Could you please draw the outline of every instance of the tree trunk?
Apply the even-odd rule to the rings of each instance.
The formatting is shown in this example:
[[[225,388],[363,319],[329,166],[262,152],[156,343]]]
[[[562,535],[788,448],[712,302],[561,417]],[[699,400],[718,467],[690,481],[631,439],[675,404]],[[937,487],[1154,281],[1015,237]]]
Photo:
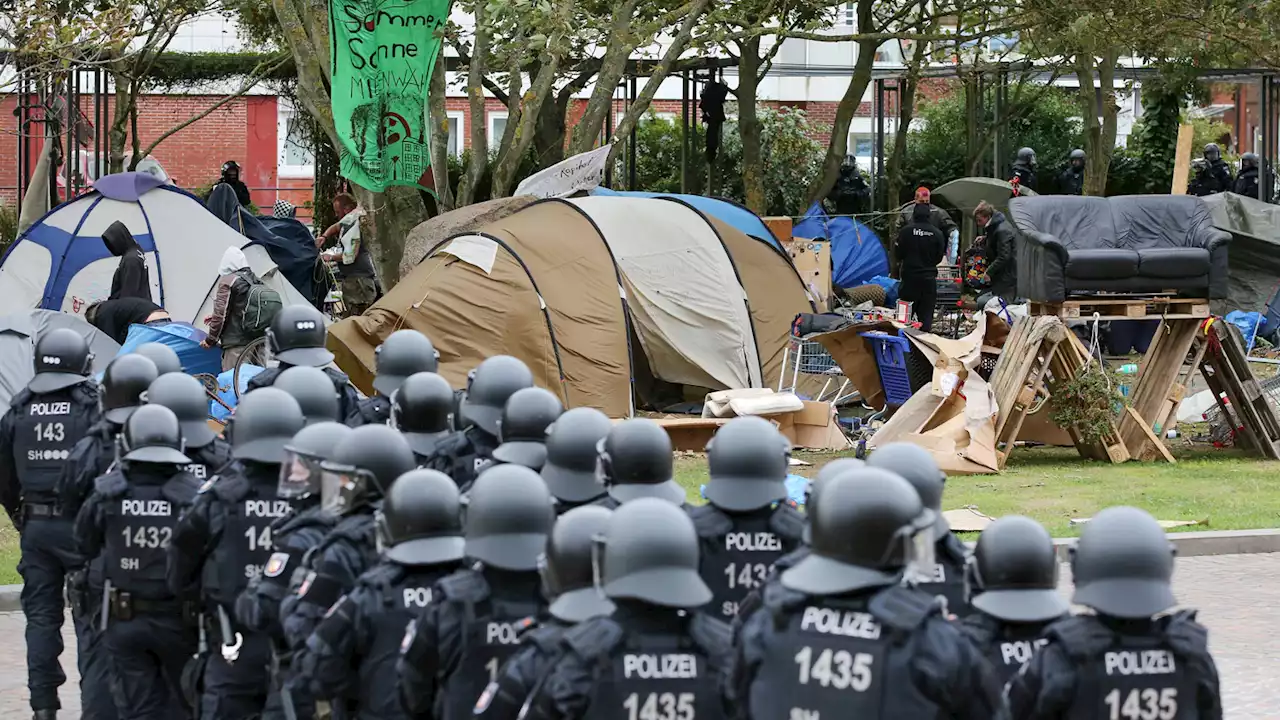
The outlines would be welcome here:
[[[1114,74],[1118,53],[1107,48],[1099,59],[1090,53],[1082,52],[1076,56],[1076,73],[1079,85],[1079,95],[1084,117],[1086,164],[1083,191],[1085,195],[1104,196],[1110,163],[1115,147],[1118,108],[1115,103]],[[1095,68],[1098,75],[1098,85],[1094,81]]]
[[[914,61],[908,69],[906,77],[900,79],[898,97],[899,105],[898,120],[892,150],[886,166],[887,184],[887,208],[892,211],[898,207],[904,182],[902,170],[906,160],[906,149],[908,132],[914,115],[914,104],[918,83],[920,65],[919,61]],[[890,267],[896,267],[895,247],[897,243],[889,242],[888,246]],[[900,219],[901,215],[895,212],[893,219]]]
[[[125,156],[128,137],[130,83],[127,78],[110,71],[115,90],[115,98],[112,119],[108,135],[109,154],[108,169],[111,174],[119,173],[125,171]]]
[[[444,53],[440,53],[432,76],[429,97],[429,117],[433,118],[430,141],[430,157],[436,195],[436,203],[440,213],[448,212],[454,208],[454,200],[449,178],[448,157],[449,123],[446,104],[446,68]]]
[[[313,226],[320,231],[325,230],[338,220],[332,206],[333,198],[338,194],[341,183],[339,156],[329,141],[327,135],[312,117],[309,123],[309,130],[315,157],[315,178],[313,194]]]
[[[539,117],[533,141],[536,160],[535,167],[539,170],[549,167],[564,160],[566,156],[565,148],[566,120],[568,105],[572,98],[572,92],[562,91],[561,95],[553,99],[551,107],[545,108]]]
[[[362,242],[367,243],[385,290],[389,290],[398,281],[400,264],[404,254],[406,239],[410,231],[426,218],[426,210],[417,187],[405,186],[394,186],[381,193],[373,193],[357,185],[354,190],[358,201],[372,221],[362,229]],[[363,237],[366,228],[372,231],[373,238]]]
[[[615,91],[625,72],[627,63],[635,44],[631,25],[639,0],[625,0],[613,12],[613,20],[606,48],[591,96],[588,101],[582,117],[574,129],[569,148],[569,155],[576,155],[591,150],[594,146],[604,120],[612,109]]]
[[[858,55],[848,87],[837,108],[831,136],[820,174],[809,188],[808,204],[820,201],[828,195],[838,178],[840,166],[847,154],[849,128],[871,81],[875,53],[880,43],[876,40],[863,40],[858,42]],[[859,0],[859,32],[870,32],[870,0]],[[863,24],[864,15],[867,22]],[[867,6],[864,13],[863,5]]]
[[[761,144],[762,134],[757,105],[757,94],[759,75],[761,37],[754,36],[739,44],[739,81],[737,90],[738,108],[738,124],[742,146],[742,179],[747,207],[760,216],[767,213],[767,205]]]
[[[470,117],[469,130],[471,144],[469,161],[461,179],[456,200],[457,208],[474,203],[474,196],[488,163],[488,149],[483,79],[485,59],[489,41],[485,2],[477,2],[475,8],[475,32],[467,80],[467,93],[469,100]]]

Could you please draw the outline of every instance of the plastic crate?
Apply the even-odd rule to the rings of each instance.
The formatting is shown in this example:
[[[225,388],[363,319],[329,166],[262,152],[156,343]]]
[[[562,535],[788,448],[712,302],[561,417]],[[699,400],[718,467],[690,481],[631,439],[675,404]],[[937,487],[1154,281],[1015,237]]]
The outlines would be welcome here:
[[[897,406],[904,404],[913,394],[912,383],[908,363],[908,358],[911,352],[910,341],[904,337],[878,332],[866,332],[859,334],[871,343],[887,404]]]

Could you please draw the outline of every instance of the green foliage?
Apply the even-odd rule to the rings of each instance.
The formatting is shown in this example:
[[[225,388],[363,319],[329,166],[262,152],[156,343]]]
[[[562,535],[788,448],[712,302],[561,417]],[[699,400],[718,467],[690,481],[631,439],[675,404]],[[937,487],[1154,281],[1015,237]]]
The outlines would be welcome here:
[[[285,53],[235,52],[165,52],[159,54],[147,80],[149,85],[154,88],[189,85],[194,82],[224,81],[249,76],[264,68],[283,62],[263,79],[285,81],[296,80],[297,72],[293,59]]]
[[[485,169],[475,188],[474,202],[480,202],[490,199],[492,192],[493,172],[498,162],[498,151],[494,147],[489,154],[489,159]],[[448,162],[449,183],[456,197],[461,179],[472,156],[472,150],[468,148],[462,152],[461,157],[449,155]],[[512,181],[512,191],[525,178],[537,171],[537,157],[535,149],[531,146],[522,157]]]
[[[6,204],[0,203],[0,256],[7,250],[9,245],[16,239],[19,217],[17,208],[10,207]]]
[[[1233,132],[1232,127],[1215,119],[1205,118],[1195,118],[1190,121],[1194,131],[1193,136],[1192,157],[1200,157],[1205,144],[1218,143],[1224,159],[1229,163],[1238,158],[1228,153]]]
[[[637,164],[636,169],[637,187],[631,189],[663,193],[678,193],[681,189],[681,158],[682,146],[681,129],[677,121],[660,117],[650,113],[640,120],[636,127],[636,146]],[[625,187],[628,180],[626,154],[620,151],[616,157],[614,172],[615,186]]]
[[[1050,419],[1060,427],[1075,427],[1085,439],[1091,441],[1101,439],[1109,433],[1117,408],[1123,407],[1125,399],[1119,390],[1118,384],[1097,364],[1091,363],[1080,369],[1074,377],[1055,381],[1050,384],[1050,391],[1053,401]]]
[[[814,136],[828,132],[827,128],[812,124],[803,110],[792,109],[780,110],[762,107],[757,110],[761,126],[761,155],[763,159],[762,173],[766,190],[766,215],[798,215],[804,212],[808,187],[820,173],[826,149]],[[713,194],[746,204],[742,178],[742,141],[736,123],[730,122],[725,125],[714,172]]]

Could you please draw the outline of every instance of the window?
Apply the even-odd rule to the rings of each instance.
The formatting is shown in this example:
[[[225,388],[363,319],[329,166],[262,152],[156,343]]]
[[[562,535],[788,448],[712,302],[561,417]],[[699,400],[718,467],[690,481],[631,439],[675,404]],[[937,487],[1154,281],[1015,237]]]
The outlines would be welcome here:
[[[495,148],[500,144],[505,133],[508,117],[508,113],[504,111],[488,112],[488,142],[491,150]]]
[[[864,158],[873,156],[875,148],[873,136],[869,134],[850,134],[848,147],[854,156]]]
[[[856,22],[856,7],[854,2],[848,2],[844,4],[841,16],[841,21],[844,25],[853,26]]]
[[[314,149],[305,124],[305,116],[281,101],[278,111],[278,174],[282,177],[300,177],[305,178],[314,176]]]
[[[449,132],[447,150],[448,154],[453,157],[460,157],[462,150],[462,144],[464,128],[464,115],[460,112],[450,112],[447,119]]]

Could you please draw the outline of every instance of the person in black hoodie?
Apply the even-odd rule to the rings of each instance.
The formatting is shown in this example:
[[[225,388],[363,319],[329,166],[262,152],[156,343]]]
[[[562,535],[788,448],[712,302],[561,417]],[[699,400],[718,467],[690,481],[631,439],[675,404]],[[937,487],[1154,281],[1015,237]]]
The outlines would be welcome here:
[[[134,324],[167,324],[172,320],[164,309],[150,300],[138,297],[124,297],[90,304],[85,311],[85,318],[88,322],[106,335],[122,345],[126,342],[130,326]]]
[[[241,169],[240,165],[234,160],[228,160],[222,165],[220,178],[214,185],[226,184],[234,190],[237,201],[241,206],[248,207],[251,203],[250,191],[240,177]]]
[[[127,297],[135,297],[150,301],[152,296],[148,270],[144,254],[128,229],[121,221],[115,221],[103,232],[102,237],[104,243],[112,255],[121,259],[113,277],[108,301]]]
[[[899,231],[895,251],[899,265],[898,274],[901,281],[899,296],[902,300],[912,302],[914,312],[921,325],[921,329],[928,333],[931,329],[937,297],[937,266],[942,260],[946,251],[946,240],[942,233],[931,221],[929,205],[917,204],[913,209],[911,222]]]

